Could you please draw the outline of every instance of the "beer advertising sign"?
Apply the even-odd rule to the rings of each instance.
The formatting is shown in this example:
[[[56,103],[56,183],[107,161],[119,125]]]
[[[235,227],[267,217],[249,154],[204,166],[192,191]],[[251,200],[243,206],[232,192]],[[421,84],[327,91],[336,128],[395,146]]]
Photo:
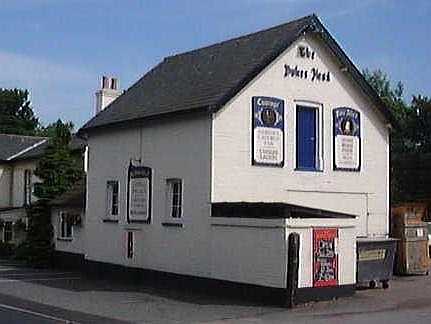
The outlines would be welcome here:
[[[143,166],[134,166],[130,164],[128,172],[128,203],[127,218],[128,222],[150,222],[151,214],[151,185],[152,177],[151,168]]]
[[[334,170],[356,171],[360,171],[361,139],[360,113],[353,109],[345,107],[333,109],[333,120],[334,152]]]
[[[313,231],[313,287],[324,287],[337,285],[338,281],[338,259],[337,246],[338,230],[329,228],[315,228]]]
[[[284,116],[284,101],[277,98],[259,96],[259,97],[252,97],[252,164],[257,165],[283,167],[284,163],[284,129],[285,125]]]

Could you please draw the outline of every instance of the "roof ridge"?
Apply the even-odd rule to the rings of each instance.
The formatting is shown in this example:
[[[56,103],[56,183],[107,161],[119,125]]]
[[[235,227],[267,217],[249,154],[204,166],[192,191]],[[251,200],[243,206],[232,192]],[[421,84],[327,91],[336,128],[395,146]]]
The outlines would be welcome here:
[[[195,52],[220,45],[237,40],[249,37],[253,35],[258,34],[276,29],[304,20],[312,18],[316,18],[318,16],[314,13],[295,19],[275,26],[263,29],[253,32],[235,37],[225,40],[208,45],[183,52],[177,54],[171,55],[164,57],[164,60],[166,60],[180,56],[186,55]]]

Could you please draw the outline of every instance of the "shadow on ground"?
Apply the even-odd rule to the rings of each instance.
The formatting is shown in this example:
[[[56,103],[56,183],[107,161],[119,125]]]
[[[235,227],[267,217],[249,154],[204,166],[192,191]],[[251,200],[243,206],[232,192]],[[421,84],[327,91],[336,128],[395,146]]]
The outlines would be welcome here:
[[[156,278],[152,277],[146,278],[142,276],[138,278],[136,276],[117,278],[103,278],[103,276],[96,277],[80,271],[72,271],[63,268],[47,269],[29,267],[21,263],[1,260],[0,265],[7,263],[14,266],[9,271],[6,264],[0,274],[0,280],[16,280],[42,286],[78,292],[95,291],[141,293],[138,301],[151,302],[156,297],[163,298],[200,305],[213,305],[262,306],[283,307],[284,297],[279,291],[275,295],[265,291],[261,293],[253,289],[234,284],[227,284],[221,281],[208,281],[204,279],[179,279],[175,277]]]

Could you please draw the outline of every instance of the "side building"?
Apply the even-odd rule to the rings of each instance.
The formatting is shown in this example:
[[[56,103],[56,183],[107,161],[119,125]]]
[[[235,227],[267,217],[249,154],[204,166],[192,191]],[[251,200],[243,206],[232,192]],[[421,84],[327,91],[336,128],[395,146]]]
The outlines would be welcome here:
[[[1,223],[0,240],[5,243],[18,244],[25,238],[25,229],[27,225],[27,217],[26,210],[33,202],[37,200],[33,193],[34,186],[39,180],[34,174],[39,156],[33,154],[46,144],[48,138],[5,134],[0,134],[0,217]]]
[[[14,135],[8,134],[0,134],[0,223],[1,221],[0,241],[12,244],[17,245],[24,240],[27,226],[27,209],[39,199],[34,195],[34,186],[41,181],[34,173],[37,167],[38,162],[45,152],[49,144],[49,138],[43,137]],[[71,141],[70,146],[76,159],[83,161],[83,155],[85,148],[85,141],[74,136]]]

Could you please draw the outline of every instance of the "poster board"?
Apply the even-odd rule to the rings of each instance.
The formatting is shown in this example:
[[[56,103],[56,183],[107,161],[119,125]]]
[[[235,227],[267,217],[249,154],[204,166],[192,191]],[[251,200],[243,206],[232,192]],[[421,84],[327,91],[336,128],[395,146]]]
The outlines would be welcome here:
[[[321,287],[336,286],[338,282],[338,259],[337,246],[338,230],[331,228],[315,228],[313,231],[313,287]]]
[[[150,223],[151,219],[152,181],[152,172],[151,168],[143,166],[134,166],[130,163],[128,171],[128,181],[127,222],[139,222]]]
[[[334,157],[334,170],[355,171],[360,171],[361,163],[361,134],[360,113],[353,109],[345,107],[341,107],[333,110],[333,126],[334,128],[333,133],[334,139],[333,143]]]
[[[284,136],[285,131],[284,110],[284,101],[278,98],[258,96],[252,98],[252,165],[283,167],[284,163]]]

